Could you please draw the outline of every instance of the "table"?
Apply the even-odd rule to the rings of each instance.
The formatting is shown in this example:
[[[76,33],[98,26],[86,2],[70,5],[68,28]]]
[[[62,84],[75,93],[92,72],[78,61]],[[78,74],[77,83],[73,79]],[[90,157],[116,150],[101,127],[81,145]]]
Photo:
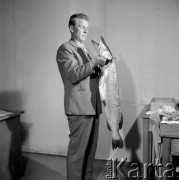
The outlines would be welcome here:
[[[13,113],[13,114],[1,117],[0,118],[0,179],[7,180],[15,180],[19,179],[22,175],[22,164],[21,145],[21,136],[20,119],[20,115],[25,112],[23,111],[8,111]]]
[[[166,169],[166,164],[170,163],[171,162],[171,158],[170,158],[172,154],[175,155],[179,155],[179,152],[176,151],[176,147],[177,149],[179,146],[179,124],[166,124],[160,123],[160,136],[162,139],[162,157],[161,164],[163,165],[162,172],[163,173]],[[146,112],[150,110],[150,105],[145,105],[142,111],[141,112],[140,117],[142,118],[143,122],[143,163],[155,163],[153,162],[152,161],[154,152],[153,147],[153,141],[152,134],[149,130],[151,126],[151,122],[149,116],[146,115]],[[173,147],[173,149],[170,148]]]

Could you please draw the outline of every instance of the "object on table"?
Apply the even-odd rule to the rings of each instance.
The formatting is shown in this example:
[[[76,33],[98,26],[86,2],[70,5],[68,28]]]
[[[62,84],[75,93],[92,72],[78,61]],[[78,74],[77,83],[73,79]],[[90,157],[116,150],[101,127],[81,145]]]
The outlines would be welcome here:
[[[156,110],[152,111],[145,112],[147,113],[145,114],[150,116],[155,113],[158,113],[162,121],[164,120],[165,121],[178,121],[179,119],[179,111],[177,111],[172,107],[168,105],[167,105],[163,104],[165,105],[160,106],[160,108]]]
[[[0,110],[0,117],[1,117],[13,114],[12,112],[4,111],[5,110]]]

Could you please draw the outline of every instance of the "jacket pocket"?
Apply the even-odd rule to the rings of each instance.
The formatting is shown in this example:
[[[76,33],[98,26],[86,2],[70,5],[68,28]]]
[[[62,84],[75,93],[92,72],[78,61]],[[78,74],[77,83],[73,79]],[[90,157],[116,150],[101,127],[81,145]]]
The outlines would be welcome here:
[[[75,85],[71,85],[71,90],[74,91],[78,91],[79,89],[79,84]]]
[[[80,81],[78,84],[74,85],[71,84],[71,91],[84,91],[85,89]]]
[[[79,86],[80,91],[84,91],[88,89],[89,89],[89,77],[86,78],[80,81]]]
[[[72,84],[69,80],[68,83],[66,85],[66,89],[69,91],[85,91],[86,87],[86,80],[82,80],[76,84]]]

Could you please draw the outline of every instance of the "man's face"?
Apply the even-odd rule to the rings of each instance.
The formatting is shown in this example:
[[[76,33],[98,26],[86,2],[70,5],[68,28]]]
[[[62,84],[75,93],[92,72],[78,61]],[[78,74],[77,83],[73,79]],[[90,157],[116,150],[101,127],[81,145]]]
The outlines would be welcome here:
[[[70,30],[72,34],[72,38],[79,41],[79,42],[84,43],[84,42],[86,39],[88,32],[88,25],[89,27],[88,21],[85,21],[87,20],[77,18],[75,21],[76,21],[76,22],[75,26],[71,26],[70,29]]]

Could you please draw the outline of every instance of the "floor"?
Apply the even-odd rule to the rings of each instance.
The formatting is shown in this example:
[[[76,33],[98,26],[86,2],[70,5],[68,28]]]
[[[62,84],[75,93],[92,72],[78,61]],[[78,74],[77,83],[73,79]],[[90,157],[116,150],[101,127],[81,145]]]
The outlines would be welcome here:
[[[49,155],[34,153],[23,153],[23,162],[24,176],[23,176],[18,180],[67,180],[66,175],[66,161],[65,157],[61,156],[57,156]],[[97,180],[118,179],[118,180],[131,179],[126,177],[122,178],[116,168],[114,169],[113,168],[114,175],[113,173],[113,178],[108,178],[106,177],[107,173],[107,166],[106,161],[102,160],[97,160],[95,161],[94,172],[94,176]],[[128,170],[128,166],[124,165],[122,168],[124,173],[127,173],[126,175],[128,175],[129,170],[131,170],[131,168],[129,168]],[[134,172],[133,176],[134,175],[132,179],[141,179],[141,177],[139,178],[134,178],[135,174],[136,176],[136,172],[137,171],[132,171]],[[113,166],[117,167],[118,164],[113,163]],[[151,177],[147,179],[153,180],[156,179]],[[132,170],[136,170],[136,167],[133,167]],[[115,170],[116,170],[117,175],[116,173],[115,175]],[[178,173],[177,176],[179,176]]]
[[[66,161],[65,157],[59,156],[48,155],[32,153],[23,153],[23,162],[24,176],[19,179],[20,180],[66,180]],[[95,161],[94,176],[98,180],[105,180],[106,178],[106,166],[105,161],[97,160]]]
[[[23,176],[18,180],[67,180],[66,175],[66,158],[62,156],[47,155],[43,154],[33,153],[23,153],[23,162],[24,176]],[[95,161],[94,172],[94,177],[98,180],[116,179],[120,180],[129,179],[131,178],[122,178],[122,177],[119,173],[116,168],[112,170],[115,174],[115,169],[117,174],[114,175],[113,178],[107,178],[107,166],[106,161],[102,160],[97,160]],[[129,171],[132,169],[125,165],[122,168],[126,174],[127,176]],[[113,163],[113,166],[117,167],[118,164]],[[134,177],[131,179],[141,179],[141,177],[139,178],[134,178]],[[154,178],[150,177],[152,178],[147,178],[153,180],[156,178]],[[136,169],[136,167],[133,167],[132,170]],[[136,171],[132,171],[135,172],[134,174],[136,176]]]

